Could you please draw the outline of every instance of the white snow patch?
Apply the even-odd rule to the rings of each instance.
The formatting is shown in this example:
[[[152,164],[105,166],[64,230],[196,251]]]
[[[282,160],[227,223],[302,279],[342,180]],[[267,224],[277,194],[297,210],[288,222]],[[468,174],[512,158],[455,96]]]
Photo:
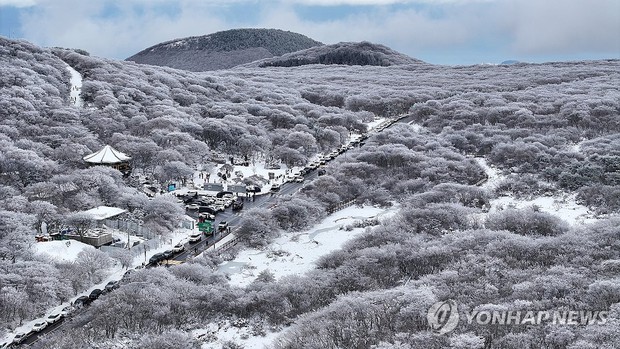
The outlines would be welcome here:
[[[274,274],[275,278],[279,279],[285,276],[295,274],[302,274],[314,268],[314,263],[322,256],[340,248],[349,240],[363,232],[365,228],[355,228],[348,231],[341,228],[358,221],[373,218],[382,218],[395,213],[399,207],[394,206],[388,209],[382,209],[369,206],[361,207],[351,206],[329,216],[311,229],[304,232],[287,233],[277,239],[265,250],[250,249],[241,251],[235,259],[221,264],[219,269],[230,276],[230,283],[237,286],[246,286],[256,279],[257,275],[262,271],[267,269]]]
[[[61,241],[55,241],[39,242],[34,245],[35,253],[47,255],[55,260],[60,261],[71,262],[76,260],[79,253],[86,249],[94,249],[94,247],[76,240],[63,240]]]
[[[269,346],[272,341],[276,339],[280,332],[273,332],[265,331],[264,336],[258,335],[252,331],[250,327],[244,326],[238,327],[232,325],[228,320],[218,324],[210,324],[209,328],[197,330],[193,332],[194,337],[201,339],[206,342],[200,347],[203,349],[217,349],[222,348],[224,343],[229,342],[233,342],[239,344],[245,349],[263,349]]]
[[[504,196],[491,200],[491,208],[489,212],[496,212],[505,208],[515,208],[520,209],[534,206],[538,207],[541,211],[554,215],[558,217],[572,225],[593,223],[598,219],[584,206],[576,203],[576,194],[548,197],[539,197],[529,200],[519,200],[508,196]]]
[[[486,182],[480,186],[484,189],[492,190],[496,188],[502,180],[506,177],[502,175],[498,169],[489,165],[488,164],[485,158],[479,157],[474,158],[478,164],[483,168],[486,173],[488,178]]]
[[[542,211],[556,216],[572,225],[592,223],[597,220],[594,214],[590,212],[586,206],[581,205],[576,202],[576,194],[562,194],[553,196],[542,196],[531,199],[517,199],[510,196],[502,196],[490,201],[491,207],[488,213],[493,213],[505,208],[518,208],[518,209],[535,206]],[[485,171],[487,173],[488,179],[481,187],[485,189],[491,190],[495,189],[500,182],[506,177],[497,169],[488,165],[486,159],[482,158],[476,158],[476,160]]]
[[[415,132],[421,132],[424,128],[423,126],[412,121],[412,122],[407,123],[414,129]]]

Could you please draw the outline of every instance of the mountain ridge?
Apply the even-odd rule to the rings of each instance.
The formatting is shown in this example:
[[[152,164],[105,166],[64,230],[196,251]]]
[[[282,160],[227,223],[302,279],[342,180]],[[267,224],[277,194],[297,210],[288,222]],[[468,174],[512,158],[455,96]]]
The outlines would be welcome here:
[[[342,42],[335,44],[312,47],[304,50],[288,53],[278,57],[268,58],[247,64],[246,66],[271,67],[284,67],[299,66],[311,64],[320,64],[329,65],[333,64],[348,65],[360,65],[385,66],[426,63],[422,61],[408,56],[392,49],[384,45],[373,43],[366,41],[360,42]]]
[[[324,44],[301,34],[277,29],[267,29],[247,28],[245,29],[233,29],[200,36],[195,36],[171,40],[151,46],[127,58],[126,61],[131,61],[139,63],[163,66],[192,71],[206,71],[224,69],[262,59],[268,58],[317,46]]]

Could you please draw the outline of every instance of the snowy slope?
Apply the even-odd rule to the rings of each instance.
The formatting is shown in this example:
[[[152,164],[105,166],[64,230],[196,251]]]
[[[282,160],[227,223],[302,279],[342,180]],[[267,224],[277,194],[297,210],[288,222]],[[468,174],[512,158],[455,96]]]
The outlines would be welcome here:
[[[365,228],[355,228],[347,231],[342,228],[355,222],[371,218],[382,218],[394,214],[398,208],[394,206],[388,209],[384,209],[368,206],[363,207],[351,206],[330,215],[311,229],[303,232],[294,232],[285,234],[273,242],[266,250],[248,249],[240,252],[235,259],[220,265],[220,270],[230,275],[231,283],[238,286],[245,286],[252,282],[261,271],[268,270],[278,279],[286,275],[301,274],[314,268],[314,263],[322,256],[340,248],[347,241],[363,232]]]
[[[83,101],[80,95],[81,91],[82,83],[82,75],[70,66],[68,65],[66,66],[69,71],[71,75],[71,81],[70,79],[71,86],[70,95],[71,103],[78,107],[83,107]]]

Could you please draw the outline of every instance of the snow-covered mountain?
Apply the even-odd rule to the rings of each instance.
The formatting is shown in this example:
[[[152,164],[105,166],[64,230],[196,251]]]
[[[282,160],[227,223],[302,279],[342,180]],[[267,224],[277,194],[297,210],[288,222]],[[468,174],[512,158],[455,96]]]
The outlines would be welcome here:
[[[148,48],[126,59],[139,63],[163,66],[192,71],[206,71],[230,68],[234,66],[262,59],[281,55],[287,53],[322,45],[323,44],[298,33],[274,29],[235,29],[213,33],[209,35],[184,38],[161,43]]]

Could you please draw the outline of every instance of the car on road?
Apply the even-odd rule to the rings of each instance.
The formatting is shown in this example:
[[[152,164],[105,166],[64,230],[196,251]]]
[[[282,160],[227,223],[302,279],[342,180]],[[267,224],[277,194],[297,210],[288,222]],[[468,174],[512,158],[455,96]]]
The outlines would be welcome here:
[[[218,225],[218,231],[224,231],[228,228],[228,224],[227,221],[221,221]]]
[[[184,242],[180,242],[173,246],[172,250],[174,253],[178,253],[184,251],[185,249],[185,247]]]
[[[204,212],[203,213],[199,213],[199,221],[202,222],[207,221],[211,221],[215,220],[215,215],[210,213]]]
[[[326,174],[326,170],[321,168],[320,168],[317,173],[319,177],[320,176],[321,176]]]
[[[221,212],[225,211],[226,208],[224,204],[215,204],[211,207],[217,212]]]
[[[57,314],[52,314],[48,316],[45,320],[48,324],[52,324],[62,319],[63,318],[63,314],[61,313],[55,313]]]
[[[195,232],[190,235],[189,240],[190,243],[195,243],[200,241],[202,236],[203,235],[199,232]]]
[[[20,332],[15,335],[13,339],[13,344],[20,344],[26,340],[30,335],[31,334],[30,332],[26,333]]]
[[[84,295],[79,297],[73,302],[73,305],[78,306],[82,306],[88,304],[90,301],[89,297]]]
[[[270,191],[273,192],[279,191],[281,186],[278,184],[273,184],[271,187]]]
[[[123,275],[121,279],[121,282],[129,282],[131,278],[131,274],[133,273],[134,269],[128,269]]]
[[[238,199],[232,204],[232,209],[233,211],[237,211],[242,209],[244,204],[242,200]]]
[[[168,260],[166,259],[170,259],[174,255],[174,251],[172,250],[167,250],[163,252],[162,251],[163,257],[163,259]]]
[[[262,191],[261,190],[261,188],[259,186],[253,185],[247,185],[246,188],[246,192],[254,193]]]
[[[214,203],[206,206],[200,206],[199,211],[198,209],[199,215],[205,213],[213,215],[214,215],[218,212],[213,208]]]
[[[113,280],[112,280],[105,285],[104,290],[105,292],[109,292],[119,287],[119,281]]]
[[[98,298],[103,292],[101,289],[95,289],[89,294],[88,298],[92,301]]]
[[[150,265],[154,265],[165,259],[166,259],[164,253],[162,252],[158,253],[157,253],[151,256],[148,263]]]
[[[304,181],[304,177],[300,175],[298,175],[294,177],[294,181],[298,183],[300,183]]]
[[[189,210],[198,210],[200,207],[200,205],[193,203],[195,204],[190,204],[186,205],[186,209]]]
[[[63,317],[68,315],[76,309],[72,306],[68,305],[63,308],[60,313]]]
[[[34,324],[32,329],[36,332],[40,332],[41,331],[47,327],[47,323],[44,319],[43,321],[39,321]]]

